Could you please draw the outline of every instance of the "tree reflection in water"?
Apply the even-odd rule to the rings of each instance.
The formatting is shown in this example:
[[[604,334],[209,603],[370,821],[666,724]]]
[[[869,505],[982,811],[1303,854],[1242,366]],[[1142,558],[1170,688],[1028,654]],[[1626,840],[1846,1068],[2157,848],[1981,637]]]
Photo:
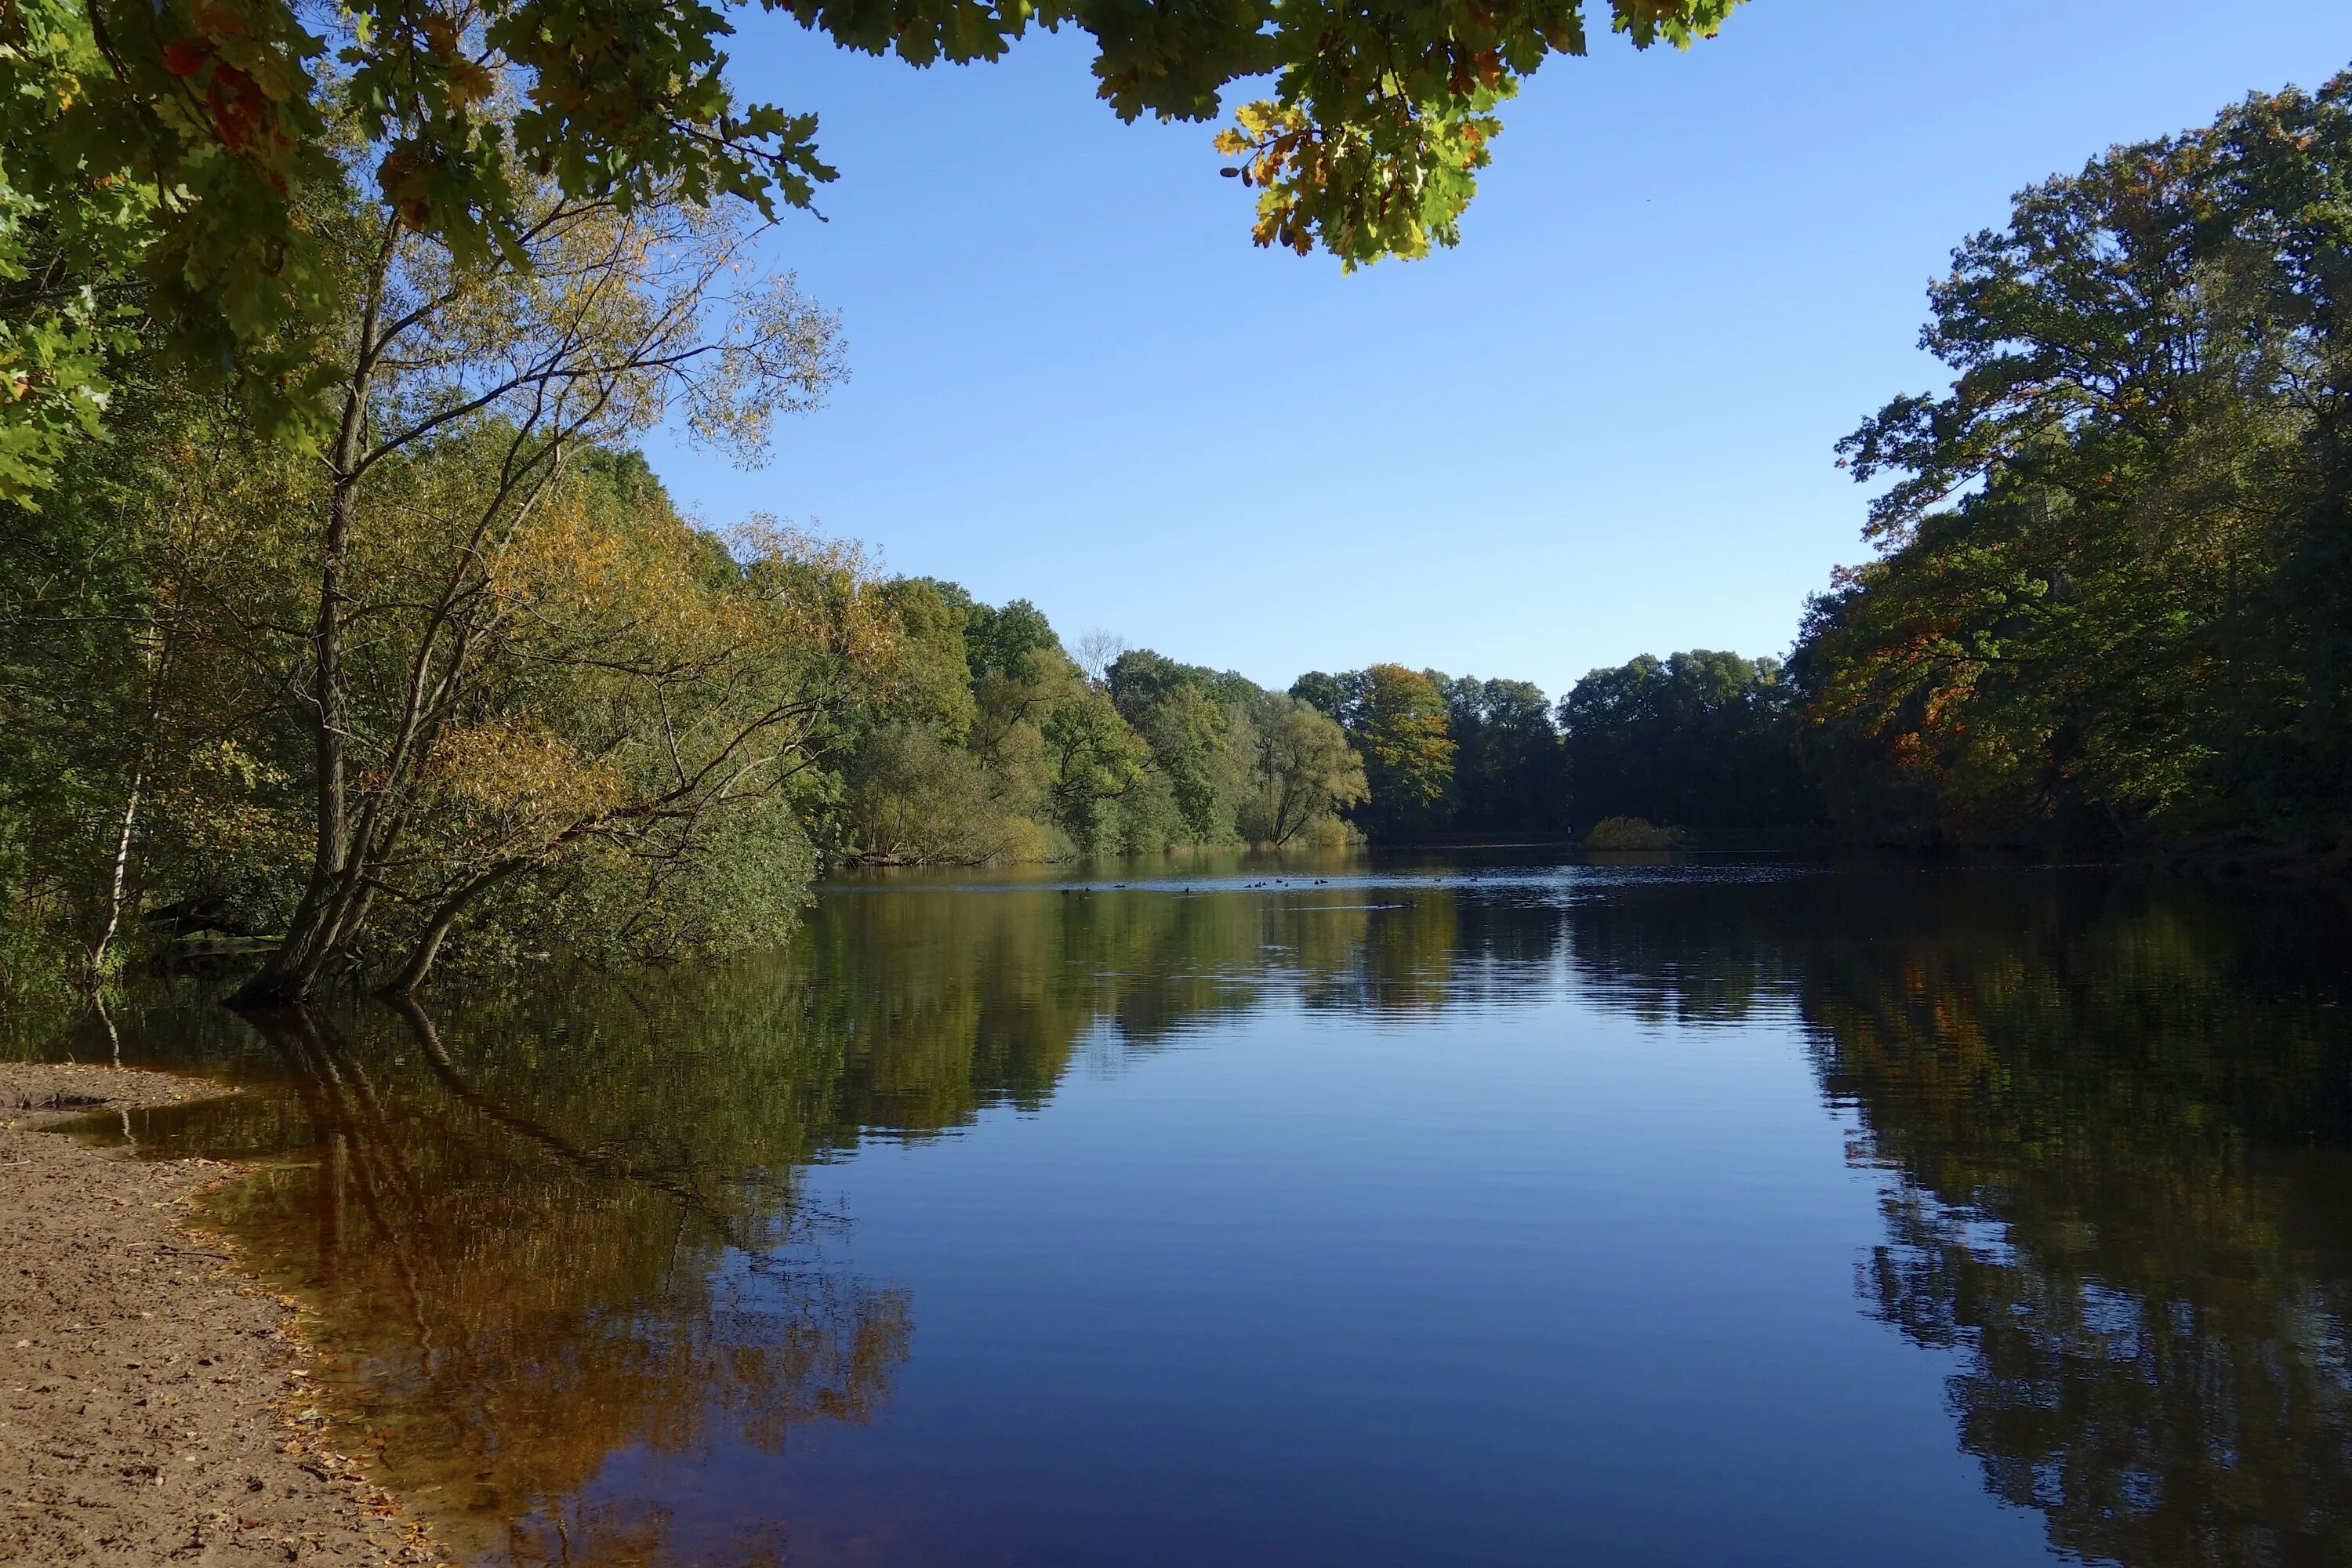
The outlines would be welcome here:
[[[343,1371],[331,1402],[352,1446],[372,1446],[390,1478],[444,1519],[456,1543],[521,1563],[661,1561],[670,1523],[663,1509],[585,1503],[589,1483],[614,1454],[698,1452],[723,1441],[775,1452],[808,1420],[863,1420],[885,1396],[911,1334],[907,1295],[827,1269],[815,1249],[823,1220],[790,1200],[789,1173],[799,1148],[738,1115],[723,1165],[666,1163],[657,1141],[636,1137],[573,1095],[512,1094],[513,1083],[478,1088],[450,1058],[434,1020],[415,1010],[361,1017],[364,1046],[341,1037],[355,1019],[258,1018],[255,1025],[286,1067],[273,1146],[312,1151],[223,1193],[215,1217],[279,1277],[290,1277],[317,1310],[316,1331]],[[228,1152],[253,1109],[253,1099],[178,1111],[172,1141]],[[718,1106],[665,1101],[656,1084],[604,1077],[604,1088],[651,1114],[711,1115]],[[639,1051],[606,1058],[606,1068],[656,1068],[657,1058]],[[387,1037],[387,1022],[408,1029],[407,1049]]]
[[[2083,878],[1829,879],[1697,900],[1667,889],[1578,909],[1571,917],[1580,967],[1647,1008],[1711,1016],[1785,986],[1802,1015],[1825,1093],[1857,1114],[1865,1136],[1854,1157],[1885,1171],[1885,1237],[1856,1269],[1867,1309],[1916,1343],[1960,1355],[1948,1392],[1961,1441],[1998,1498],[2044,1513],[2053,1546],[2084,1559],[2147,1568],[2352,1563],[2352,1069],[2341,908],[2233,904]]]
[[[1570,1005],[1678,1026],[1800,1026],[1825,1095],[1860,1122],[1853,1159],[1883,1173],[1885,1234],[1856,1262],[1865,1309],[1918,1344],[1958,1357],[1948,1392],[1959,1440],[1997,1497],[2041,1510],[2061,1552],[2136,1568],[2352,1563],[2352,1052],[2342,910],[2234,903],[2103,875],[1987,873],[1708,879],[1632,871],[1581,879],[1294,887],[1277,893],[893,892],[828,899],[783,954],[716,973],[625,984],[581,976],[426,1015],[373,1006],[250,1029],[201,1005],[155,1005],[123,1020],[126,1056],[226,1071],[257,1092],[150,1115],[142,1145],[272,1161],[215,1200],[219,1220],[272,1276],[301,1288],[344,1369],[331,1404],[402,1484],[509,1563],[665,1563],[683,1523],[632,1489],[593,1484],[614,1465],[788,1446],[812,1423],[864,1420],[884,1404],[908,1348],[914,1302],[847,1267],[798,1173],[865,1141],[931,1139],[999,1105],[1037,1110],[1088,1052],[1140,1052],[1274,1004],[1409,1024],[1456,1009]],[[782,1560],[782,1534],[740,1543],[725,1561]]]

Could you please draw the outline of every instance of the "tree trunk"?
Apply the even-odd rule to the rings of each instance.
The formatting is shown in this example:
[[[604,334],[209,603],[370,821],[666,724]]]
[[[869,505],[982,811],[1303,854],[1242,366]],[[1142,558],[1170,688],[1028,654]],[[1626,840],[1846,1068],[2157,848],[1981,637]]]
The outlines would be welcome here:
[[[331,460],[333,479],[320,559],[320,595],[312,637],[312,705],[316,830],[311,874],[279,948],[231,998],[231,1005],[246,1008],[299,1005],[309,1003],[319,980],[353,930],[348,916],[362,868],[352,865],[347,784],[348,712],[343,676],[345,574],[365,449],[380,284],[393,243],[388,237],[371,288]]]
[[[95,999],[103,978],[103,968],[108,951],[119,931],[125,905],[130,859],[143,783],[143,769],[134,770],[110,866],[107,919],[88,953],[88,985]]]
[[[338,468],[321,556],[320,603],[313,636],[313,702],[316,830],[312,872],[283,940],[263,967],[231,997],[232,1005],[247,1008],[307,1005],[344,935],[341,918],[350,889],[346,766],[347,712],[342,686],[344,569],[357,480],[348,470],[356,461],[358,408],[364,388],[354,388],[338,446]]]
[[[470,904],[491,887],[520,870],[528,863],[519,859],[500,863],[476,876],[436,909],[396,978],[379,989],[378,995],[405,1001],[425,980],[450,931]]]

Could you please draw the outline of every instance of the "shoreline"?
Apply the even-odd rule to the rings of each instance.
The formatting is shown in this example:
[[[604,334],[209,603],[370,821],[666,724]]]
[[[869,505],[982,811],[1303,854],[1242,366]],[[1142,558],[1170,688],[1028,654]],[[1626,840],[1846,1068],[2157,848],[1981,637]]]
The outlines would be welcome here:
[[[0,1560],[47,1565],[105,1562],[229,1565],[295,1563],[329,1568],[433,1568],[448,1561],[427,1529],[327,1440],[323,1419],[306,1391],[312,1354],[297,1324],[295,1305],[239,1271],[219,1239],[190,1229],[191,1200],[237,1167],[206,1160],[150,1161],[44,1130],[77,1117],[219,1095],[218,1084],[97,1065],[0,1063]]]

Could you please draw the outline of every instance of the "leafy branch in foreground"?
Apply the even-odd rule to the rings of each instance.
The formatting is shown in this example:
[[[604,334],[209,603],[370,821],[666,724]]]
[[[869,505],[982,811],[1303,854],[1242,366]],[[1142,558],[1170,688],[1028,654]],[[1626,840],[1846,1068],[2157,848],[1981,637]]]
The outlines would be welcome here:
[[[408,232],[434,237],[458,266],[530,265],[532,229],[546,196],[628,212],[672,199],[707,207],[739,200],[765,219],[808,206],[835,172],[817,156],[815,116],[739,100],[727,79],[730,7],[687,0],[368,0],[330,14],[288,0],[12,0],[0,14],[0,499],[22,499],[49,483],[62,439],[94,428],[111,385],[104,363],[142,313],[184,372],[235,382],[251,414],[268,430],[323,445],[333,431],[319,344],[338,329],[338,268],[314,208],[352,185],[381,198]],[[1495,108],[1550,55],[1586,52],[1583,0],[1454,0],[1409,8],[1362,8],[1311,0],[1243,0],[1210,6],[1081,0],[935,0],[885,7],[866,0],[763,0],[845,47],[923,63],[994,59],[1034,26],[1082,28],[1097,40],[1098,93],[1122,119],[1213,120],[1229,87],[1272,75],[1272,96],[1245,104],[1218,142],[1261,191],[1255,238],[1307,251],[1319,243],[1349,266],[1451,243],[1499,125]],[[1609,0],[1608,26],[1637,46],[1687,45],[1717,28],[1738,0]]]

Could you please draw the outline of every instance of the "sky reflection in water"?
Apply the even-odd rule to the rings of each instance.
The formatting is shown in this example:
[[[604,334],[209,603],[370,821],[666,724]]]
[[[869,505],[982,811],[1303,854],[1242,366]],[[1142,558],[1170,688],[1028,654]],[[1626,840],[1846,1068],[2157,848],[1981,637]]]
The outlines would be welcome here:
[[[2002,1564],[2072,1557],[2148,1567],[2352,1563],[2352,1060],[2340,910],[2238,902],[2094,872],[1334,864],[1094,877],[1081,886],[929,875],[827,894],[785,952],[713,974],[550,984],[532,995],[254,1027],[191,1001],[132,1017],[129,1058],[226,1072],[253,1093],[131,1119],[142,1147],[268,1161],[215,1205],[256,1266],[315,1305],[341,1431],[488,1563],[1223,1563]]]

